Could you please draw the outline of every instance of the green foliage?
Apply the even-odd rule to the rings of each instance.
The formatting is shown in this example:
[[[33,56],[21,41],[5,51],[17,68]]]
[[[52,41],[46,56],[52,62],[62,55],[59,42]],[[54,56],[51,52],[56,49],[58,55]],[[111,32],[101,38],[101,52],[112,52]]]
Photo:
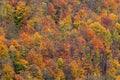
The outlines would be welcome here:
[[[64,63],[62,58],[58,58],[57,63],[59,68],[62,69],[63,67],[63,63]]]
[[[8,16],[10,20],[14,22],[15,23],[17,28],[18,28],[19,31],[20,27],[23,27],[23,23],[24,25],[26,18],[30,15],[30,11],[31,12],[29,7],[27,6],[25,2],[21,1],[20,1],[15,5],[17,6],[13,6],[7,3],[5,5],[7,9],[8,14],[7,12],[7,14],[10,16]]]
[[[21,61],[14,61],[14,68],[16,73],[18,73],[22,70],[25,70],[27,67],[26,63],[24,63]]]
[[[63,39],[66,35],[66,29],[65,28],[61,28],[61,32]]]
[[[86,54],[86,56],[89,62],[90,61],[91,61],[92,58],[90,54]]]
[[[112,42],[112,35],[108,29],[105,34],[106,36],[105,37],[106,39],[104,40],[108,40],[107,41],[111,46]]]
[[[100,55],[98,51],[97,50],[95,56],[95,60],[98,64],[100,60]]]
[[[83,3],[85,3],[89,0],[82,0]]]
[[[100,5],[97,9],[97,13],[100,14],[101,12],[102,11]]]
[[[113,40],[117,42],[118,40],[119,42],[119,36],[117,32],[118,31],[115,31],[112,36]]]

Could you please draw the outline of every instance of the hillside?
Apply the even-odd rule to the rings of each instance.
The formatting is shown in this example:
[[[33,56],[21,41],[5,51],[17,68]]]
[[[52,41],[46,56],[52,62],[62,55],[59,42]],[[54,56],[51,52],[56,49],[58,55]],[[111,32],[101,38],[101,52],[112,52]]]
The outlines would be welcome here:
[[[0,80],[120,80],[120,0],[0,0]]]

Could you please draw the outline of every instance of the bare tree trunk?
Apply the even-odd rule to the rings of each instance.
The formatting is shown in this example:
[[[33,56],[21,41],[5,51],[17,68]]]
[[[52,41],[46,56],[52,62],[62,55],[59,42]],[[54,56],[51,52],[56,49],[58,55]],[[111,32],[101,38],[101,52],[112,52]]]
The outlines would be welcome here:
[[[106,56],[105,52],[102,52],[100,65],[101,69],[102,75],[106,75],[107,65],[107,54]]]

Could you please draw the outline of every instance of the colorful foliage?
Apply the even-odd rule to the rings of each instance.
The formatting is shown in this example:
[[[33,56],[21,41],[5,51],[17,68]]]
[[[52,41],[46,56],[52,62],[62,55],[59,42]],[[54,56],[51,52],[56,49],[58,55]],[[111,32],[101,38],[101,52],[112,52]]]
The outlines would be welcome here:
[[[0,80],[120,80],[120,12],[120,0],[0,0]]]

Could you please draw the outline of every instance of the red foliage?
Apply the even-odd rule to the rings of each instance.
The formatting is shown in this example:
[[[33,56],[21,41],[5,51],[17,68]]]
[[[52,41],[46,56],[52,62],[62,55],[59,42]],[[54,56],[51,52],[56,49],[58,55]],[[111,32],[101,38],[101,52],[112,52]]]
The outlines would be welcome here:
[[[4,5],[0,5],[0,9],[2,9],[0,12],[0,18],[3,18],[3,21],[0,20],[0,59],[0,66],[3,66],[5,72],[1,73],[4,75],[12,78],[6,79],[2,79],[0,76],[0,80],[12,80],[13,76],[15,80],[23,80],[27,79],[32,80],[48,80],[46,79],[55,80],[85,80],[85,78],[89,79],[90,76],[96,77],[97,80],[103,73],[108,77],[117,77],[117,66],[113,61],[115,58],[118,64],[120,62],[116,59],[119,59],[120,51],[119,47],[120,43],[120,30],[119,32],[120,26],[120,16],[119,14],[120,0],[81,0],[0,0],[3,1]],[[17,72],[17,74],[11,74],[10,75],[11,71]],[[113,70],[109,71],[109,66]],[[6,64],[7,60],[11,63]],[[19,68],[19,72],[15,71]],[[7,11],[7,14],[3,14]],[[107,67],[106,64],[110,64]],[[0,71],[3,71],[1,67]],[[14,69],[10,71],[9,69]],[[28,74],[24,75],[23,73]],[[5,5],[5,10],[4,8]]]
[[[28,25],[24,26],[26,27],[22,27],[20,32],[22,32],[19,34],[26,32],[24,33],[30,34],[30,33],[32,30],[32,26]]]
[[[53,3],[57,6],[62,7],[67,4],[65,0],[53,0]]]
[[[49,14],[53,16],[55,11],[55,8],[53,4],[51,3],[49,3],[48,6],[48,10]]]
[[[64,0],[60,0],[62,5],[63,3],[65,6],[66,2],[65,0]]]
[[[16,4],[17,1],[15,0],[11,0],[11,2],[9,2],[13,5]]]
[[[50,9],[52,11],[56,10],[55,9],[53,4],[51,3],[48,4],[48,9]]]
[[[117,2],[115,3],[120,3],[120,0],[114,0]]]

